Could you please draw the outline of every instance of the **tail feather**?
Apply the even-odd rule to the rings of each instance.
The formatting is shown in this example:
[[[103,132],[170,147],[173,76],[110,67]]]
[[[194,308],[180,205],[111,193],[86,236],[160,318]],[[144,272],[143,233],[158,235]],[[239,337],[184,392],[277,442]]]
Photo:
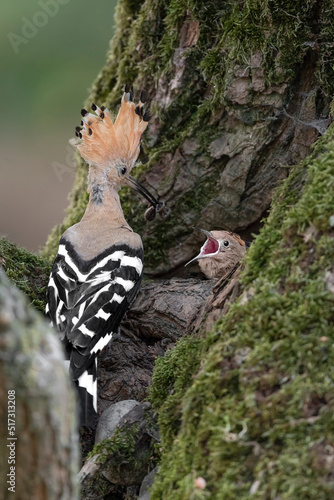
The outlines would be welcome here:
[[[80,427],[87,426],[85,427],[95,428],[98,420],[97,409],[97,358],[95,358],[93,364],[80,376],[76,382],[79,398],[79,417]]]

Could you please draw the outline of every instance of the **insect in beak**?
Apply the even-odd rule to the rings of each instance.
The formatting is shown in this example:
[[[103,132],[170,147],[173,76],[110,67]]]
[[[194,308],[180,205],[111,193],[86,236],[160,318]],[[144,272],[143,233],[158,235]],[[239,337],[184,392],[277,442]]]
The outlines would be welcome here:
[[[149,202],[151,206],[146,210],[145,214],[146,220],[150,221],[154,219],[156,214],[159,213],[160,217],[163,219],[167,218],[170,213],[170,208],[163,202],[157,200],[145,187],[132,177],[129,174],[126,178],[126,183],[140,194]]]

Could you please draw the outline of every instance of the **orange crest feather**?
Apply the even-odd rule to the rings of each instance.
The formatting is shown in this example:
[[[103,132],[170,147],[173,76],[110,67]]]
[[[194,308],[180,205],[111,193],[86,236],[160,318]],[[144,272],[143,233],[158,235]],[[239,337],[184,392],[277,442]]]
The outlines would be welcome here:
[[[93,103],[92,108],[96,114],[88,113],[82,109],[83,121],[83,126],[76,129],[81,141],[77,146],[83,158],[90,164],[96,165],[104,167],[119,160],[128,164],[131,168],[138,157],[141,137],[147,126],[150,116],[147,110],[144,114],[143,104],[140,100],[137,106],[132,101],[132,90],[124,93],[119,111],[115,121],[107,108],[97,106]]]

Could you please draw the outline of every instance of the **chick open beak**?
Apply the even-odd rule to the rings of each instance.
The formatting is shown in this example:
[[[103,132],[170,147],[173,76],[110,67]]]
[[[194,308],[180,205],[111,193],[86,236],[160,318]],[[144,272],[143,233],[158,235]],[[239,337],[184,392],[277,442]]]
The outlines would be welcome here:
[[[192,228],[195,229],[201,232],[206,235],[207,239],[201,249],[199,254],[191,260],[184,265],[186,266],[195,261],[203,258],[210,257],[217,254],[219,252],[220,248],[220,244],[218,240],[212,236],[211,232],[205,230],[200,228],[194,227]]]
[[[163,202],[156,200],[156,198],[141,184],[130,175],[126,178],[127,185],[134,189],[146,199],[151,205],[148,210],[150,210],[150,218],[146,217],[148,221],[149,220],[153,220],[156,214],[159,213],[160,217],[164,219],[169,215],[170,211],[169,207]],[[153,206],[153,212],[151,211]]]

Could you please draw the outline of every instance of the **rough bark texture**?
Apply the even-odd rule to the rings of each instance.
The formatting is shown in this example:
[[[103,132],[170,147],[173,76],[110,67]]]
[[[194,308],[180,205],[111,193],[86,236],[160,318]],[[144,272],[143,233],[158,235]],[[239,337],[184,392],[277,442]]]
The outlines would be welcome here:
[[[182,336],[189,326],[190,319],[198,314],[205,300],[211,291],[215,280],[186,279],[188,280],[174,278],[170,280],[159,280],[152,282],[147,282],[143,284],[137,297],[122,322],[122,331],[128,334],[134,333],[137,337],[147,339],[154,339],[175,341]]]
[[[76,476],[79,463],[78,437],[76,427],[76,406],[74,393],[64,366],[62,350],[54,334],[39,315],[29,306],[26,300],[5,277],[4,273],[0,269],[0,446],[0,464],[1,474],[0,495],[1,499],[40,500],[74,500],[79,497]]]
[[[151,383],[153,369],[156,357],[163,355],[167,347],[186,334],[192,321],[199,317],[201,309],[212,289],[215,280],[204,281],[192,279],[188,280],[174,279],[144,283],[136,299],[122,322],[120,335],[116,337],[101,355],[99,359],[99,413],[112,403],[128,399],[135,399],[142,402],[147,396],[147,390]]]
[[[86,105],[96,102],[114,109],[118,106],[124,84],[132,81],[136,89],[147,88],[153,117],[144,139],[143,154],[150,162],[137,168],[140,181],[168,202],[172,212],[168,220],[144,223],[144,203],[132,193],[123,193],[123,204],[129,222],[144,238],[147,271],[154,275],[179,270],[178,266],[191,258],[197,250],[199,241],[191,232],[192,224],[209,229],[222,228],[239,232],[248,239],[269,207],[275,186],[287,175],[286,165],[296,164],[309,153],[311,145],[328,124],[328,109],[334,78],[330,55],[333,35],[330,19],[333,14],[332,0],[312,0],[306,3],[256,0],[238,2],[167,0],[152,0],[140,1],[120,0],[117,10],[117,28],[105,66],[95,83]],[[81,217],[87,201],[86,186],[86,168],[80,163],[67,218],[52,234],[45,251],[47,257],[55,254],[60,234]]]
[[[229,296],[232,302],[239,290],[235,276],[227,290],[234,289],[232,296],[226,292],[227,279],[219,281],[215,280],[183,279],[175,279],[144,283],[135,301],[122,322],[120,333],[99,357],[99,371],[98,376],[99,392],[99,415],[112,404],[132,398],[142,402],[146,400],[152,380],[152,374],[156,358],[164,355],[167,349],[171,349],[175,342],[195,327],[214,320]],[[122,498],[122,495],[129,494],[129,486],[138,492],[140,483],[143,478],[156,462],[152,448],[152,440],[148,439],[141,423],[138,431],[133,426],[136,420],[129,426],[120,425],[119,431],[106,442],[106,449],[103,453],[107,460],[99,464],[102,445],[96,445],[89,459],[85,463],[80,474],[83,487],[82,494],[84,499],[89,493],[89,498],[100,499],[108,493],[113,498]],[[91,450],[93,437],[87,433],[82,439],[85,453]],[[125,421],[130,422],[132,416],[128,414]],[[151,426],[156,425],[150,416]],[[146,454],[150,450],[150,459]],[[136,470],[132,469],[136,461]],[[215,293],[211,292],[215,286]],[[129,447],[132,451],[129,456]]]
[[[214,280],[211,292],[203,303],[197,314],[193,315],[191,320],[188,325],[186,330],[186,334],[190,335],[196,332],[201,332],[210,331],[217,320],[218,320],[228,312],[230,306],[241,293],[242,289],[239,279],[240,277],[240,264],[236,268],[229,273],[218,280],[219,281]]]

